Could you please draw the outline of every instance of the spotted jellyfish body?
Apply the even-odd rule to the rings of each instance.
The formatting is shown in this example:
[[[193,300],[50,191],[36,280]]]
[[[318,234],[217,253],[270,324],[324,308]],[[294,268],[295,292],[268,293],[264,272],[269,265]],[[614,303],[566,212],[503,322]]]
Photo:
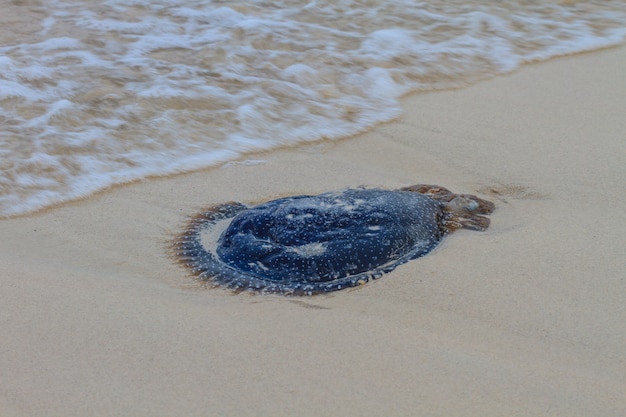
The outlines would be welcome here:
[[[439,187],[432,192],[434,185],[417,192],[410,187],[399,191],[375,189],[351,189],[312,196],[294,196],[271,201],[254,207],[247,207],[239,203],[229,203],[213,206],[194,219],[176,242],[177,257],[199,277],[233,289],[249,289],[288,294],[313,294],[333,291],[362,284],[373,278],[377,278],[401,264],[430,252],[450,230],[463,226],[484,230],[488,224],[488,219],[472,213],[464,207],[479,205],[481,214],[490,213],[493,207],[485,208],[485,201],[473,196],[461,196],[473,204],[461,204],[460,215],[449,209],[451,198],[459,196]],[[233,219],[210,250],[201,240],[201,232],[229,219]]]

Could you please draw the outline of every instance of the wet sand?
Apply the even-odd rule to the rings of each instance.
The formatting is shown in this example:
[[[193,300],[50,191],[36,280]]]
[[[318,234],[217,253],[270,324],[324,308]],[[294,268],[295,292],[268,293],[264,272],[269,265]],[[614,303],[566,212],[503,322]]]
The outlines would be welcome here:
[[[626,48],[622,47],[527,66],[515,73],[458,90],[410,96],[404,100],[405,112],[399,119],[354,138],[250,156],[248,161],[200,172],[117,187],[84,200],[25,217],[0,220],[0,352],[0,416],[172,416],[240,415],[277,416],[617,416],[626,414],[626,256],[626,194],[626,119],[623,115],[626,104]],[[253,202],[289,194],[316,193],[349,186],[370,185],[394,188],[417,183],[432,183],[492,200],[498,205],[488,232],[458,231],[426,257],[401,266],[381,279],[358,288],[315,297],[234,294],[197,283],[167,255],[168,241],[202,205],[231,200]]]

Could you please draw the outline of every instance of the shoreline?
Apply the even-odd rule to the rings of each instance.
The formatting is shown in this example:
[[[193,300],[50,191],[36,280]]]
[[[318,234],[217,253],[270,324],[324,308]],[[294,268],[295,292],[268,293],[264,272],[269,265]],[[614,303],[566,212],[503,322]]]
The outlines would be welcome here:
[[[523,66],[515,72],[458,89],[411,95],[402,99],[403,115],[351,139],[303,145],[250,156],[265,163],[247,165],[242,163],[118,186],[81,200],[22,216],[0,219],[0,253],[3,305],[0,309],[1,338],[6,341],[0,365],[0,414],[13,415],[316,415],[544,415],[569,416],[618,415],[626,409],[626,358],[622,350],[626,335],[622,249],[626,242],[619,220],[626,209],[626,199],[621,192],[626,176],[622,111],[626,89],[622,73],[626,63],[625,46]],[[222,289],[208,289],[191,279],[167,254],[167,241],[181,230],[187,218],[206,205],[223,201],[258,202],[290,194],[316,193],[358,185],[398,188],[416,183],[440,184],[454,192],[474,194],[497,203],[488,232],[456,231],[428,256],[405,264],[360,288],[307,298],[234,294]]]
[[[402,118],[402,114],[389,120],[379,122],[356,133],[329,140],[324,138],[311,141],[300,142],[262,151],[245,153],[236,159],[188,171],[151,175],[144,177],[112,184],[79,197],[74,197],[22,212],[0,215],[0,221],[40,215],[52,210],[61,209],[67,205],[79,204],[121,187],[130,187],[150,181],[167,180],[171,178],[216,170],[239,164],[247,165],[267,162],[261,158],[265,155],[270,155],[277,152],[288,151],[296,152],[300,149],[305,152],[319,147],[324,148],[344,141],[355,140],[373,131],[379,127],[390,123],[394,123]],[[470,88],[477,84],[488,82],[494,78],[507,77],[520,71],[527,67],[537,65],[556,60],[564,59],[616,49],[625,49],[626,44],[601,46],[596,49],[567,53],[548,58],[525,62],[510,72],[492,74],[481,78],[477,78],[464,84],[426,91],[412,91],[400,97],[399,101],[404,114],[405,103],[411,100],[413,96],[420,96],[445,92],[452,92]]]

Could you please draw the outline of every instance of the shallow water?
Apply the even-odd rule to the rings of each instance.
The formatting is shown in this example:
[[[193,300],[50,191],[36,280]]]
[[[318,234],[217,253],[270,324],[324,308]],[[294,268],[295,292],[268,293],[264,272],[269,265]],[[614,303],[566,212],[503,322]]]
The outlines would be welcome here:
[[[153,175],[163,175],[226,163],[249,153],[307,141],[339,138],[356,133],[400,114],[398,98],[408,92],[455,87],[516,69],[524,63],[623,43],[626,38],[626,3],[622,1],[516,1],[502,2],[441,0],[424,2],[398,0],[374,1],[251,1],[113,0],[101,2],[15,0],[1,7],[0,27],[0,216],[18,214],[89,194],[113,184]]]

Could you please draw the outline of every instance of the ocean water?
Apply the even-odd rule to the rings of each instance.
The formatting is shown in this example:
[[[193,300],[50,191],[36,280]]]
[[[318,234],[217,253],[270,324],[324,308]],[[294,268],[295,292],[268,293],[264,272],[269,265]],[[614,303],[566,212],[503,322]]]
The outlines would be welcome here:
[[[457,87],[511,71],[528,62],[620,44],[626,40],[626,3],[622,0],[582,1],[463,1],[353,0],[311,1],[107,0],[16,0],[3,2],[0,22],[0,217],[24,213],[81,197],[118,183],[223,164],[259,151],[310,141],[331,140],[351,135],[399,115],[399,96],[411,92]]]

